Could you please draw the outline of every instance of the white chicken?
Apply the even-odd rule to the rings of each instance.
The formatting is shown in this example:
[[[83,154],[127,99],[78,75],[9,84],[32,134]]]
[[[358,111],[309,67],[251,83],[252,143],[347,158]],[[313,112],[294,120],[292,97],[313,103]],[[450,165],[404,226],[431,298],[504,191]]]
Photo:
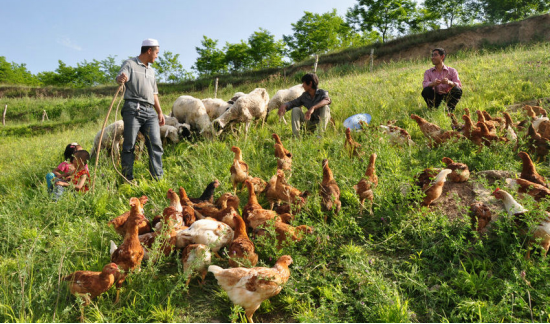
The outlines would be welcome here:
[[[213,265],[209,266],[208,271],[213,273],[217,280],[219,285],[226,291],[230,299],[234,304],[242,306],[245,310],[246,316],[250,323],[253,323],[253,314],[260,306],[263,301],[278,294],[282,290],[282,286],[287,282],[290,276],[290,271],[288,267],[293,261],[289,255],[283,255],[277,261],[273,268],[258,267],[254,268],[238,268],[224,269],[218,266]]]
[[[203,244],[207,246],[218,256],[217,252],[223,247],[231,243],[233,239],[234,233],[230,226],[224,223],[218,221],[212,218],[206,218],[204,219],[198,220],[192,224],[189,228],[177,232],[176,237],[176,248],[183,248],[189,244]]]
[[[187,285],[188,285],[195,271],[200,273],[201,278],[201,285],[204,285],[205,279],[207,273],[207,269],[211,262],[211,254],[210,250],[207,245],[199,244],[191,244],[186,246],[182,253],[182,261],[183,265],[184,273],[188,274]]]

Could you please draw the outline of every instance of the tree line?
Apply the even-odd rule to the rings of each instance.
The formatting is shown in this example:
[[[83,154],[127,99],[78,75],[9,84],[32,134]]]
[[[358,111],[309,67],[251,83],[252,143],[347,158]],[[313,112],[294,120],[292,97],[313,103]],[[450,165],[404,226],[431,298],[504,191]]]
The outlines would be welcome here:
[[[413,0],[357,0],[356,4],[348,9],[344,17],[338,15],[335,9],[330,12],[319,14],[306,11],[298,21],[292,24],[292,34],[284,35],[279,41],[267,30],[261,28],[251,34],[248,38],[237,43],[226,43],[221,49],[218,41],[204,35],[200,45],[196,49],[198,56],[190,71],[184,69],[179,60],[179,55],[165,50],[153,65],[157,72],[159,82],[175,83],[215,75],[282,67],[291,63],[301,61],[315,54],[321,54],[346,48],[365,46],[378,42],[383,43],[394,38],[413,33],[418,33],[461,25],[470,25],[483,23],[496,24],[520,20],[532,15],[545,13],[550,10],[550,1],[543,0],[426,0],[420,5]],[[10,63],[0,55],[0,83],[25,85],[86,87],[113,83],[122,62],[116,64],[116,56],[110,56],[103,60],[84,61],[72,67],[59,60],[59,66],[55,71],[41,72],[35,75],[28,71],[25,64]]]

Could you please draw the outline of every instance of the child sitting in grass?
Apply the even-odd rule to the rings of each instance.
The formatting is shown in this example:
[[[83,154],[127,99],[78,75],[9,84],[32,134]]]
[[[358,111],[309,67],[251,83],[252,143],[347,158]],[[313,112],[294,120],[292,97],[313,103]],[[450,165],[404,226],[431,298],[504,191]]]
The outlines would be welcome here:
[[[74,153],[72,158],[71,163],[74,169],[74,173],[70,177],[70,183],[62,179],[56,179],[53,200],[56,201],[61,197],[66,187],[73,186],[76,191],[82,192],[86,193],[89,189],[90,175],[87,169],[87,161],[89,160],[90,156],[88,152],[84,150],[79,150]]]
[[[71,143],[66,146],[64,153],[64,161],[57,166],[54,170],[46,175],[46,177],[48,188],[48,192],[52,192],[55,182],[54,178],[65,179],[69,177],[72,173],[75,170],[69,160],[71,159],[73,155],[78,149],[79,145],[76,143]]]

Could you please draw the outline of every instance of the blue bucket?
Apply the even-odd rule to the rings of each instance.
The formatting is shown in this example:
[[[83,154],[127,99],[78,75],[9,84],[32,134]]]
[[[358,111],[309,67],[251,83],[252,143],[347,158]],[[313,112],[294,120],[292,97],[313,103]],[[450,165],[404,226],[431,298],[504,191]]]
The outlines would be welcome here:
[[[372,118],[371,115],[366,113],[361,113],[363,114],[358,114],[351,116],[345,120],[343,124],[345,128],[349,128],[352,130],[356,130],[361,129],[360,121],[365,121],[369,125]]]

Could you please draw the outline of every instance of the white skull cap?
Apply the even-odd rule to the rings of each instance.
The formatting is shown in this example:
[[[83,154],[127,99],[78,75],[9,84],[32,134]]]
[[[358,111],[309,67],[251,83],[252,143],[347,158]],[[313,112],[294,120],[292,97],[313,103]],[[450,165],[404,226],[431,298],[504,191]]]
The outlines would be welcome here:
[[[155,39],[150,38],[143,40],[141,47],[142,46],[159,46],[159,42]]]

